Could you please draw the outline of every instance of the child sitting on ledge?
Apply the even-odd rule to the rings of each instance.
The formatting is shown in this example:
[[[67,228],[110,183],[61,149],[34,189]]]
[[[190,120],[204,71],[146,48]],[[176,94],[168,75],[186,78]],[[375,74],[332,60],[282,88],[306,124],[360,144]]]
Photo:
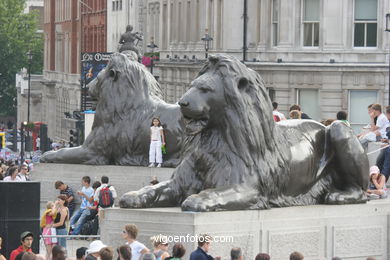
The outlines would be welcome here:
[[[382,198],[386,197],[386,185],[385,187],[386,180],[385,175],[381,174],[379,169],[377,166],[373,166],[371,167],[370,168],[370,180],[369,187],[367,191],[368,196],[370,199],[377,198]]]

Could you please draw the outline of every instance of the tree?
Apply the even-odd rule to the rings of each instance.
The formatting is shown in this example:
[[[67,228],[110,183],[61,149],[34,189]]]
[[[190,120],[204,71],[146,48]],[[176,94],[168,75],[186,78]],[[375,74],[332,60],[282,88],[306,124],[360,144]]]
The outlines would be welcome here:
[[[0,116],[16,116],[16,98],[15,75],[18,72],[24,67],[28,67],[28,61],[26,53],[30,50],[34,54],[31,73],[42,73],[43,61],[43,36],[37,32],[38,16],[37,12],[23,13],[25,5],[25,0],[0,0],[0,88]]]

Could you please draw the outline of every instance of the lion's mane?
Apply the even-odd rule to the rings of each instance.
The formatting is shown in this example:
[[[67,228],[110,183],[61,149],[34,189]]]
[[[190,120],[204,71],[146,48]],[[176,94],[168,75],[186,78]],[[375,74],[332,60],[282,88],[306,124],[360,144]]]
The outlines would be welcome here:
[[[180,114],[178,106],[174,106],[166,103],[162,100],[162,92],[160,86],[153,76],[144,65],[131,58],[130,53],[114,53],[106,68],[101,72],[91,85],[90,89],[91,95],[98,100],[96,111],[91,133],[86,140],[83,146],[92,149],[95,153],[104,155],[109,161],[101,164],[144,165],[148,163],[147,157],[149,148],[150,130],[149,130],[151,118],[162,116],[158,113],[171,113],[171,122],[168,119],[162,120],[179,137],[180,127],[178,124]],[[176,145],[172,141],[169,145],[172,147]],[[142,161],[138,158],[143,157]]]
[[[199,157],[206,157],[211,154],[215,157],[213,165],[208,165],[206,171],[211,172],[208,183],[213,183],[217,187],[241,183],[254,182],[247,184],[256,186],[264,195],[268,194],[271,197],[277,197],[287,178],[288,166],[290,155],[286,149],[282,149],[281,134],[275,124],[272,115],[272,105],[262,79],[259,74],[248,68],[237,59],[220,55],[211,56],[199,73],[198,77],[206,73],[211,73],[219,75],[221,83],[219,86],[224,88],[224,97],[226,104],[223,114],[216,115],[223,118],[224,125],[214,126],[198,135],[187,140],[186,152],[197,151],[196,147],[207,145],[207,153]],[[212,188],[203,186],[199,183],[197,189]],[[191,162],[192,166],[198,162]]]

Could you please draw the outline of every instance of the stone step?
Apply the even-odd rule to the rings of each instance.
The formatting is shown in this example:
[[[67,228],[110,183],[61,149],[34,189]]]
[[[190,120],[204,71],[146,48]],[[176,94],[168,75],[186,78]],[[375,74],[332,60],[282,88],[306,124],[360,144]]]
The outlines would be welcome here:
[[[379,260],[389,259],[390,240],[388,235],[390,210],[390,199],[373,200],[365,204],[337,205],[318,205],[281,208],[274,208],[267,210],[230,211],[210,212],[182,212],[180,208],[119,209],[115,208],[102,210],[100,219],[101,237],[103,242],[115,248],[124,243],[121,233],[125,225],[132,223],[137,225],[139,231],[137,239],[151,249],[153,249],[149,237],[160,234],[168,236],[169,252],[177,241],[183,243],[186,248],[186,255],[181,259],[188,260],[191,252],[196,249],[195,236],[202,233],[207,233],[214,237],[219,242],[212,242],[209,253],[214,257],[220,256],[224,259],[230,259],[230,248],[239,247],[244,251],[244,259],[254,259],[259,252],[266,252],[270,254],[272,259],[288,259],[291,252],[296,251],[303,253],[305,259],[330,259],[335,256],[345,259],[365,259],[369,256],[374,256]]]
[[[57,180],[61,180],[72,188],[76,192],[81,189],[81,180],[83,176],[89,176],[91,179],[91,184],[95,181],[100,181],[101,177],[104,175],[108,176],[110,185],[114,186],[118,194],[118,198],[125,193],[129,191],[136,190],[148,185],[151,180],[152,176],[156,176],[159,181],[168,180],[172,175],[174,168],[153,168],[143,167],[121,166],[97,166],[73,164],[63,164],[41,163],[34,166],[34,169],[31,174],[31,180],[41,182],[41,209],[50,200],[55,201],[60,192],[54,188],[54,184]],[[78,195],[75,202],[80,203]],[[119,199],[117,199],[116,204],[118,203]]]

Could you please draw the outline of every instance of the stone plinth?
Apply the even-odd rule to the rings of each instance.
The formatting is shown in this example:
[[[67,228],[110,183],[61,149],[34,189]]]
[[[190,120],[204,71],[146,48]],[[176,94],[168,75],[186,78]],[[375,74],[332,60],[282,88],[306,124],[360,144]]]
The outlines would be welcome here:
[[[69,164],[60,164],[42,163],[35,166],[31,177],[33,181],[37,181],[41,182],[41,203],[44,204],[50,200],[55,200],[59,193],[59,191],[55,189],[54,184],[58,179],[69,185],[75,192],[81,189],[81,180],[83,176],[90,176],[91,180],[91,184],[95,181],[100,181],[101,177],[104,175],[108,176],[110,184],[114,186],[117,192],[119,197],[128,191],[137,190],[148,185],[153,175],[157,177],[159,181],[168,180],[171,176],[174,169],[172,168],[155,168],[141,167],[119,166],[98,166]],[[118,198],[115,202],[118,203]],[[76,194],[77,200],[79,199]]]
[[[115,247],[125,243],[120,237],[125,224],[135,223],[140,230],[138,240],[144,243],[147,247],[152,248],[149,238],[154,235],[161,234],[172,236],[190,236],[202,233],[207,233],[213,236],[224,236],[226,240],[233,238],[231,242],[213,242],[210,253],[213,257],[220,256],[224,259],[229,259],[230,248],[237,246],[242,248],[244,253],[244,259],[254,259],[257,253],[266,252],[270,254],[272,259],[288,259],[290,252],[299,251],[304,254],[305,260],[312,259],[331,259],[334,255],[346,259],[365,259],[369,256],[373,256],[377,259],[390,259],[389,252],[390,247],[389,234],[390,199],[372,201],[366,204],[348,205],[343,206],[323,205],[283,208],[276,208],[269,210],[238,211],[198,213],[192,212],[183,212],[178,208],[132,209],[122,209],[116,208],[104,210],[101,220],[101,234],[103,242]],[[188,250],[183,259],[189,259],[189,253],[196,248],[196,244],[189,241],[183,243]],[[175,242],[170,242],[170,250]]]

